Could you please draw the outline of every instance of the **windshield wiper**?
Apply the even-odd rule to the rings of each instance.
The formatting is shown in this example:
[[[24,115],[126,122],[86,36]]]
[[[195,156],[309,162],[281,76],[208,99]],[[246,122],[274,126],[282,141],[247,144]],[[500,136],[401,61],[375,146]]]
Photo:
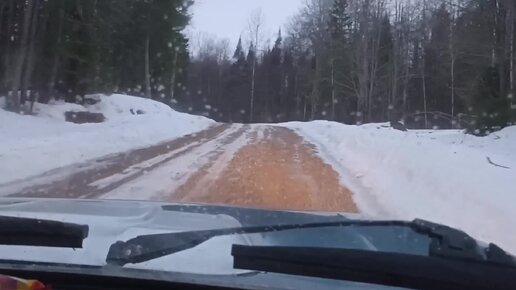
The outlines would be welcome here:
[[[145,235],[136,237],[125,242],[119,241],[111,245],[106,260],[108,264],[118,265],[122,266],[130,263],[134,264],[151,260],[193,248],[198,245],[214,237],[238,234],[248,234],[314,228],[359,226],[363,227],[372,226],[379,227],[397,226],[408,227],[419,233],[429,236],[433,240],[430,244],[429,254],[432,256],[494,262],[502,264],[514,264],[514,258],[495,246],[491,250],[484,253],[475,240],[463,232],[449,227],[421,220],[415,220],[411,222],[401,221],[376,221],[354,220],[345,220],[344,221],[298,224],[265,226],[245,227],[185,232]]]
[[[471,261],[456,259],[445,259],[438,257],[358,250],[327,248],[286,247],[268,247],[233,245],[232,252],[234,259],[234,268],[248,270],[349,281],[425,290],[466,289],[485,290],[490,289],[512,289],[516,283],[516,267],[487,262]]]
[[[397,221],[374,221],[352,220],[347,220],[343,221],[315,223],[297,224],[243,227],[196,231],[146,235],[138,236],[125,242],[119,241],[111,245],[106,260],[108,264],[118,265],[122,266],[131,263],[133,264],[140,263],[179,252],[190,249],[212,238],[222,236],[240,234],[249,234],[312,228],[335,227],[358,226],[405,226],[413,224],[411,222]]]
[[[56,221],[16,217],[0,216],[0,245],[36,246],[47,247],[78,248],[82,248],[83,241],[88,235],[89,227],[86,225],[81,225]]]

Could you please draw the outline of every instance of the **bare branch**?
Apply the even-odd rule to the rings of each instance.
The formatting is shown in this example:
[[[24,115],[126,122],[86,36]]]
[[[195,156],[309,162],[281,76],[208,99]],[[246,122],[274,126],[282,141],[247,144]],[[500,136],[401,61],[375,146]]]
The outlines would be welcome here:
[[[486,157],[486,158],[489,163],[490,164],[496,167],[507,169],[512,169],[509,167],[503,166],[495,163],[489,158],[491,157]]]

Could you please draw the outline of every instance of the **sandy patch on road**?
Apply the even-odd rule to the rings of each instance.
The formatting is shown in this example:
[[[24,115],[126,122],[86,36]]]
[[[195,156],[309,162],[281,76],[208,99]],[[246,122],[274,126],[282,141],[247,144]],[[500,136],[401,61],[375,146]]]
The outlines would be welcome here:
[[[200,186],[198,181],[209,179],[210,169],[214,164],[209,165],[194,176],[175,192],[171,201],[211,203],[215,203],[275,209],[308,210],[325,211],[357,212],[357,208],[352,198],[352,193],[340,185],[338,173],[314,154],[313,148],[304,143],[302,138],[289,129],[276,127],[263,127],[260,138],[253,138],[256,142],[242,147],[229,163],[224,171],[211,178],[211,181]]]

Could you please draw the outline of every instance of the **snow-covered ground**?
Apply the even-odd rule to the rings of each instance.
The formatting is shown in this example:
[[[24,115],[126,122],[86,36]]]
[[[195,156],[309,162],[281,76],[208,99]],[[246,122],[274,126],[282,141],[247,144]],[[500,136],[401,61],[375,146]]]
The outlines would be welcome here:
[[[25,116],[13,113],[0,109],[0,185],[14,181],[30,177],[52,169],[86,161],[106,155],[152,145],[202,130],[214,124],[212,120],[202,117],[180,113],[161,103],[137,97],[115,94],[110,96],[100,95],[100,102],[91,106],[83,106],[61,102],[47,105],[36,103],[34,108],[35,116]],[[106,121],[98,124],[76,124],[65,122],[64,111],[85,111],[101,113],[106,117]],[[144,114],[137,115],[137,110]]]
[[[361,126],[349,126],[333,122],[317,121],[309,123],[290,123],[285,125],[294,129],[317,147],[319,155],[340,174],[342,183],[355,193],[354,198],[361,212],[372,217],[408,219],[421,218],[443,223],[460,228],[482,240],[496,243],[516,254],[516,127],[510,127],[486,137],[476,137],[454,130],[401,132],[390,128],[383,124],[373,124]]]
[[[481,240],[494,242],[516,254],[516,188],[516,127],[510,127],[482,138],[468,135],[456,130],[417,130],[406,132],[397,131],[384,124],[372,124],[361,126],[349,126],[333,122],[317,121],[316,122],[279,124],[296,130],[318,149],[318,154],[340,174],[342,184],[351,190],[361,213],[375,218],[404,219],[422,218],[460,228]],[[152,145],[205,129],[216,123],[206,118],[179,113],[160,103],[141,98],[122,95],[101,96],[98,104],[90,106],[56,103],[47,105],[35,104],[35,116],[25,116],[0,110],[0,185],[31,177],[53,169],[83,162],[111,154]],[[134,198],[140,194],[129,189],[144,189],[154,196],[181,185],[184,180],[181,176],[189,176],[196,171],[219,151],[224,151],[211,170],[219,173],[239,149],[250,141],[246,135],[229,145],[221,141],[241,127],[234,125],[218,138],[202,144],[189,144],[197,147],[188,154],[167,164],[141,181],[136,180],[105,196],[111,198]],[[107,119],[104,123],[81,125],[65,122],[63,113],[68,111],[85,111],[102,113]],[[98,181],[99,188],[122,176],[116,175]],[[173,151],[145,162],[158,162],[178,152]],[[256,138],[263,138],[263,132],[256,132]]]

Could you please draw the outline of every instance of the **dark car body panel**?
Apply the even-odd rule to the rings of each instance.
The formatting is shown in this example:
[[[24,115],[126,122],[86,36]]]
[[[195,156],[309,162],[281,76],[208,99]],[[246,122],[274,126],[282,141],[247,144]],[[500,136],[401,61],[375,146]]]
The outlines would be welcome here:
[[[221,228],[239,226],[250,226],[313,223],[364,218],[355,214],[279,211],[209,205],[99,200],[94,201],[57,199],[2,199],[0,203],[0,215],[19,215],[45,218],[62,216],[65,221],[70,216],[82,215],[86,221],[106,217],[103,221],[112,221],[114,227],[120,227],[117,220],[132,221],[128,226],[135,225],[165,232],[170,225],[173,231],[202,230],[210,227]],[[20,258],[16,263],[7,257],[3,257],[0,250],[0,270],[7,271],[14,269],[39,270],[88,274],[93,275],[143,278],[177,282],[186,281],[207,285],[232,286],[257,289],[396,289],[394,288],[351,282],[255,272],[237,272],[233,274],[191,273],[176,271],[178,267],[167,271],[134,267],[124,268],[110,266],[103,263],[82,266],[76,262],[63,261],[59,263],[54,260],[46,261],[40,257],[39,261],[33,261],[30,256]],[[351,227],[301,229],[248,235],[235,243],[258,245],[343,248],[402,253],[427,256],[430,242],[428,238],[406,227],[396,226],[388,227],[374,226],[370,227],[350,226]],[[103,239],[112,243],[124,238],[119,231],[111,237],[108,235]],[[94,229],[88,239],[95,238],[96,233]],[[188,225],[180,224],[182,220],[188,220]],[[99,249],[99,255],[104,253],[104,249]],[[204,258],[194,256],[193,260]],[[109,223],[101,226],[109,228]],[[233,241],[226,246],[231,247]],[[169,261],[174,261],[173,255]],[[220,250],[214,247],[213,251]]]

